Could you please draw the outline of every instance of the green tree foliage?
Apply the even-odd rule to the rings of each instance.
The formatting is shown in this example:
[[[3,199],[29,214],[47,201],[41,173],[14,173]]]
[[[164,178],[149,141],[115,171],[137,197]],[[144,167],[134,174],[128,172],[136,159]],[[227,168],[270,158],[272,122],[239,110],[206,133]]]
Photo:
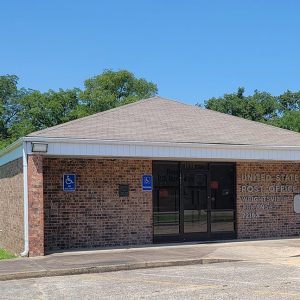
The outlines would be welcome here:
[[[14,75],[5,75],[0,77],[0,149],[6,146],[11,143],[14,139],[11,137],[10,130],[11,127],[18,122],[18,116],[22,109],[21,105],[21,101],[30,91],[23,88],[18,89],[17,85],[18,81],[18,77]]]
[[[300,132],[300,92],[292,92],[288,90],[284,93],[278,97],[278,104],[279,106],[278,115],[272,119],[270,123],[275,126],[277,126],[283,128]]]
[[[13,139],[17,139],[18,137],[23,136],[31,132],[53,126],[75,119],[84,115],[83,111],[81,108],[79,95],[80,89],[66,90],[61,89],[58,91],[49,90],[48,92],[42,93],[38,91],[32,91],[20,100],[20,105],[21,109],[18,115],[18,122],[16,122],[10,127],[9,132]]]
[[[273,96],[268,93],[255,90],[253,94],[248,96],[244,96],[244,88],[239,88],[237,92],[238,93],[226,94],[222,97],[208,99],[204,104],[205,108],[214,110],[236,116],[252,120],[266,123],[283,128],[300,132],[300,92],[295,92],[287,91],[279,96]]]
[[[280,110],[281,112],[288,111],[299,111],[300,109],[300,92],[292,92],[288,90],[286,92],[278,97],[278,101],[280,105]]]
[[[256,121],[267,121],[273,118],[276,114],[278,108],[278,104],[275,97],[265,92],[260,92],[255,90],[253,96],[244,96],[244,88],[239,88],[237,93],[230,94],[226,94],[220,98],[212,98],[204,102],[206,108],[218,111],[240,117]]]
[[[21,109],[20,101],[28,92],[24,89],[18,89],[17,87],[18,77],[14,75],[7,75],[3,76],[0,76],[0,139],[5,139],[9,137],[9,128],[16,122],[18,114]]]
[[[85,90],[81,93],[81,97],[88,113],[94,113],[107,110],[115,107],[133,102],[153,96],[157,93],[157,86],[154,84],[143,79],[137,79],[133,73],[123,70],[116,72],[109,70],[105,70],[102,74],[89,79],[85,81]]]
[[[286,111],[281,117],[277,117],[271,120],[270,121],[269,123],[274,126],[280,127],[286,129],[295,131],[300,132],[300,111]]]
[[[22,136],[38,130],[53,126],[88,115],[153,96],[157,93],[157,86],[154,84],[143,79],[136,78],[133,74],[125,70],[116,71],[106,70],[101,74],[96,76],[85,81],[85,89],[82,91],[77,88],[67,90],[59,89],[58,91],[50,90],[43,93],[39,91],[28,89],[18,88],[18,77],[14,75],[10,75],[0,76],[0,149]]]

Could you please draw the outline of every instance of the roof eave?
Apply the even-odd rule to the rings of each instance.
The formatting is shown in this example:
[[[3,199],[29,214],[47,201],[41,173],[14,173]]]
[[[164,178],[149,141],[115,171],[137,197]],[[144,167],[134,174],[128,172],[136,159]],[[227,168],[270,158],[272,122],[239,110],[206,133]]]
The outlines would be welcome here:
[[[20,138],[0,151],[0,157],[1,157],[15,149],[22,145],[25,140],[25,139],[26,138],[22,137]]]
[[[133,145],[148,146],[150,145],[170,147],[175,146],[190,147],[194,148],[205,147],[217,148],[242,149],[249,149],[272,150],[300,150],[300,146],[272,145],[264,145],[242,144],[235,144],[213,143],[197,143],[175,142],[147,141],[123,140],[105,140],[93,139],[77,138],[55,137],[31,136],[27,136],[23,138],[18,140],[19,144],[24,141],[25,142],[36,142],[55,143],[94,144],[100,144]],[[13,150],[14,148],[13,146],[16,142],[7,148],[9,153],[9,147],[11,146]],[[1,151],[0,154],[1,157]]]

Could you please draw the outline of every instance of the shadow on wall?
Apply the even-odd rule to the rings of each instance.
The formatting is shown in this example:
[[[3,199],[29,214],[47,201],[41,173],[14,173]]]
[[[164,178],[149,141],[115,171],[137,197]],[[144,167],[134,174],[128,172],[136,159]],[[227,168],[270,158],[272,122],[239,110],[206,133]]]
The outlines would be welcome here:
[[[18,175],[23,173],[23,161],[21,157],[20,159],[16,160],[16,164],[15,167],[9,167],[10,163],[6,164],[2,166],[0,166],[0,180],[3,179],[8,178],[12,178]]]

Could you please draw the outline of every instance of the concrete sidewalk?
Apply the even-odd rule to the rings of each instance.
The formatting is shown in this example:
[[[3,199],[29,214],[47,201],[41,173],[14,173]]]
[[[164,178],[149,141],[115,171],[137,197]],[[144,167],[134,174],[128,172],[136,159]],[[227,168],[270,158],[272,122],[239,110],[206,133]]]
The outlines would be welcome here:
[[[29,258],[22,258],[0,261],[0,281],[7,280],[51,276],[92,273],[148,268],[197,264],[203,264],[236,261],[252,261],[276,264],[290,264],[300,266],[300,238],[296,239],[265,240],[257,241],[236,241],[226,242],[204,243],[161,245],[153,245],[145,247],[81,251],[66,252],[51,254],[43,257]]]

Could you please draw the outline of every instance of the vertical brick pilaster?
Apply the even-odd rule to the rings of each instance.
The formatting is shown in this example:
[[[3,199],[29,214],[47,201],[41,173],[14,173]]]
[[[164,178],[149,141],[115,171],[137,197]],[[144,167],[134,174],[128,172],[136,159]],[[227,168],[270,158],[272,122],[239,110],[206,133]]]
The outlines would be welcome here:
[[[28,187],[29,217],[29,256],[37,256],[44,255],[44,207],[43,184],[43,157],[38,155],[28,155]]]

